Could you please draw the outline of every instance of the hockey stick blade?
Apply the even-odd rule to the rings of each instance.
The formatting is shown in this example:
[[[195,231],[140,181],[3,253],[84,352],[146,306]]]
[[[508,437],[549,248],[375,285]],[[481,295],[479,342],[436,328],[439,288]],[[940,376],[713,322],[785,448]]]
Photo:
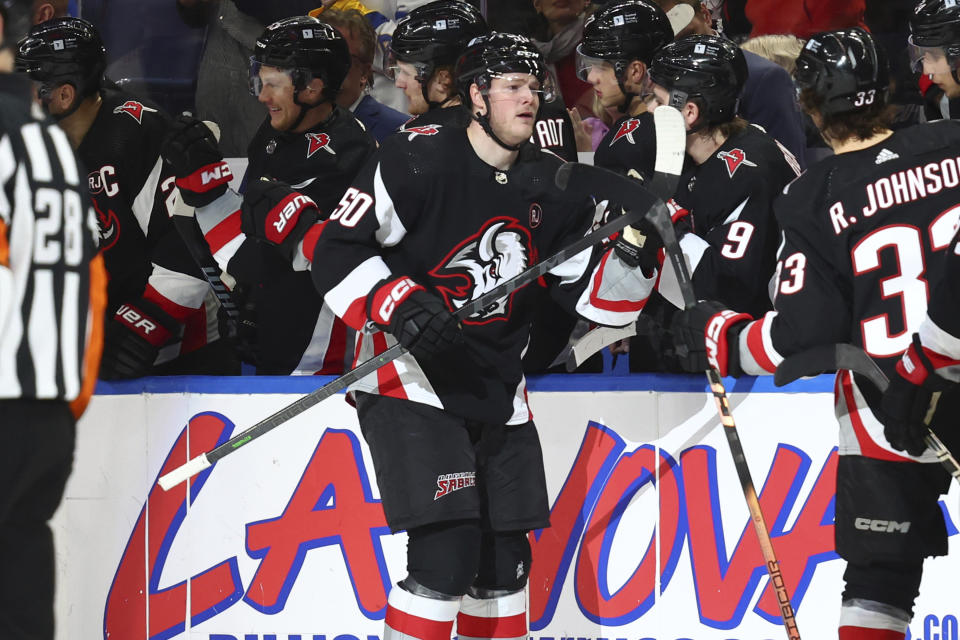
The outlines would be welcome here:
[[[344,389],[405,353],[402,345],[396,344],[380,354],[361,363],[355,368],[236,435],[224,443],[172,470],[159,479],[160,488],[168,490],[214,464],[218,461],[322,401]],[[458,319],[466,319],[495,304],[518,289],[544,276],[548,271],[621,230],[625,226],[639,220],[644,214],[644,209],[632,209],[574,242],[547,258],[533,265],[513,278],[500,284],[457,310],[454,314]],[[665,205],[643,189],[636,199],[650,208],[646,211],[661,210],[666,215]]]
[[[740,482],[772,587],[776,595],[784,628],[789,640],[800,640],[799,630],[789,596],[755,489],[723,383],[718,371],[711,367],[705,372],[721,418],[721,423]],[[665,251],[675,271],[678,284],[682,294],[685,309],[696,305],[697,299],[687,266],[665,205],[661,215],[648,215],[647,219],[653,224],[663,240]],[[634,181],[610,172],[596,173],[596,179],[616,180],[618,184],[602,184],[602,191],[617,186],[624,197],[618,199],[628,203],[643,188]],[[613,178],[604,175],[609,173]]]
[[[782,386],[803,377],[841,370],[848,370],[866,377],[882,394],[889,385],[889,380],[876,362],[861,348],[851,344],[840,343],[815,347],[784,359],[778,367],[774,377],[775,385]],[[943,442],[929,427],[940,392],[934,392],[925,420],[928,433],[923,440],[951,475],[960,483],[960,464]]]

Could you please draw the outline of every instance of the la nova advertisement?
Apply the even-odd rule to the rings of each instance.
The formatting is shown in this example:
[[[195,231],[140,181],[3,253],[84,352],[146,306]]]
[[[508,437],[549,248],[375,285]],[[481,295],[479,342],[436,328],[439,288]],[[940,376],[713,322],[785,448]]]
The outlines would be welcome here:
[[[391,535],[384,520],[370,457],[352,410],[342,395],[327,400],[167,493],[156,484],[157,477],[219,444],[324,382],[316,379],[187,379],[116,384],[100,390],[79,425],[75,469],[54,525],[58,550],[57,639],[100,638],[112,640],[380,640],[389,588],[404,576],[405,535]],[[715,406],[698,378],[641,376],[626,378],[576,376],[532,380],[530,398],[544,450],[551,504],[551,527],[530,534],[534,557],[528,588],[530,637],[535,640],[758,640],[787,638]],[[833,550],[837,431],[829,378],[822,377],[775,391],[768,382],[740,381],[731,396],[741,438],[803,638],[836,638],[844,563]],[[957,559],[928,559],[910,638],[958,640]],[[951,536],[957,534],[957,490],[941,502]],[[890,523],[889,535],[898,535],[900,523]]]

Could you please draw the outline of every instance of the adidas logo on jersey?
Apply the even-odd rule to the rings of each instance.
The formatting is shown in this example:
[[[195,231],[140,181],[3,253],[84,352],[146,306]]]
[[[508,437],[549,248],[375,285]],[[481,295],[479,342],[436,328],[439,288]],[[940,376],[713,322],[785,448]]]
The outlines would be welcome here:
[[[875,164],[879,165],[887,161],[893,160],[899,158],[899,155],[885,148],[880,151],[875,160]]]

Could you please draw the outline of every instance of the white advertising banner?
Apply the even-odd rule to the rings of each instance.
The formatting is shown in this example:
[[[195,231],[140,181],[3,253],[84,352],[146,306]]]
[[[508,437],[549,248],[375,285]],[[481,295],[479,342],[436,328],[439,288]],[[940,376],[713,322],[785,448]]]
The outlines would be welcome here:
[[[226,458],[186,484],[164,493],[156,478],[279,409],[322,382],[317,379],[234,378],[115,384],[96,396],[78,426],[76,461],[63,504],[54,521],[58,558],[57,639],[162,640],[379,640],[390,586],[404,576],[405,535],[388,533],[370,458],[353,411],[341,395],[328,400]],[[530,635],[533,640],[770,640],[786,638],[739,483],[712,398],[689,378],[573,376],[532,381],[530,397],[543,446],[551,501],[551,528],[533,533],[533,565],[529,583]],[[730,395],[740,434],[803,638],[836,638],[844,562],[832,551],[837,432],[828,378],[822,377],[775,392],[766,381]],[[958,640],[957,557],[928,560],[910,638]],[[957,533],[957,490],[942,501],[951,537]],[[739,381],[738,391],[754,383]]]

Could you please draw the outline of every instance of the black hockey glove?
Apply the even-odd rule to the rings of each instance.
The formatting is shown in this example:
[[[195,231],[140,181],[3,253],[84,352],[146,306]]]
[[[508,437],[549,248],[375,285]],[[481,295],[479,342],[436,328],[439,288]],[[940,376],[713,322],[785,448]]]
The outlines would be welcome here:
[[[880,419],[884,424],[884,435],[893,448],[917,456],[921,455],[927,447],[923,439],[928,431],[927,414],[930,408],[932,395],[934,391],[945,391],[955,385],[936,374],[935,369],[920,343],[918,334],[914,334],[912,343],[896,366],[896,372],[882,398]]]
[[[231,170],[219,151],[216,138],[207,126],[201,121],[191,116],[181,115],[172,123],[162,144],[161,155],[171,166],[176,176],[176,183],[184,203],[190,206],[197,207],[208,205],[225,193],[232,178]]]
[[[245,234],[263,242],[276,246],[287,259],[292,261],[298,245],[308,231],[319,219],[319,211],[311,198],[292,189],[288,185],[274,180],[260,179],[248,185],[241,208],[241,229]]]
[[[441,300],[406,276],[392,279],[385,279],[376,285],[367,298],[367,317],[379,328],[389,333],[418,360],[429,360],[461,343],[462,335],[458,321],[450,312]]]
[[[147,375],[152,371],[159,349],[178,336],[181,326],[176,320],[154,303],[144,299],[139,299],[121,305],[104,328],[104,347],[100,367],[100,378],[106,380],[128,379]]]
[[[682,366],[691,373],[705,371],[711,366],[719,371],[721,376],[741,376],[743,372],[740,366],[738,337],[740,333],[752,318],[748,314],[731,311],[720,303],[713,301],[701,301],[691,308],[681,311],[674,315],[671,328],[674,338],[676,351]]]
[[[640,267],[646,277],[651,277],[661,264],[659,253],[664,244],[651,223],[643,219],[633,225],[625,227],[614,244],[614,251],[623,262],[634,268]]]

